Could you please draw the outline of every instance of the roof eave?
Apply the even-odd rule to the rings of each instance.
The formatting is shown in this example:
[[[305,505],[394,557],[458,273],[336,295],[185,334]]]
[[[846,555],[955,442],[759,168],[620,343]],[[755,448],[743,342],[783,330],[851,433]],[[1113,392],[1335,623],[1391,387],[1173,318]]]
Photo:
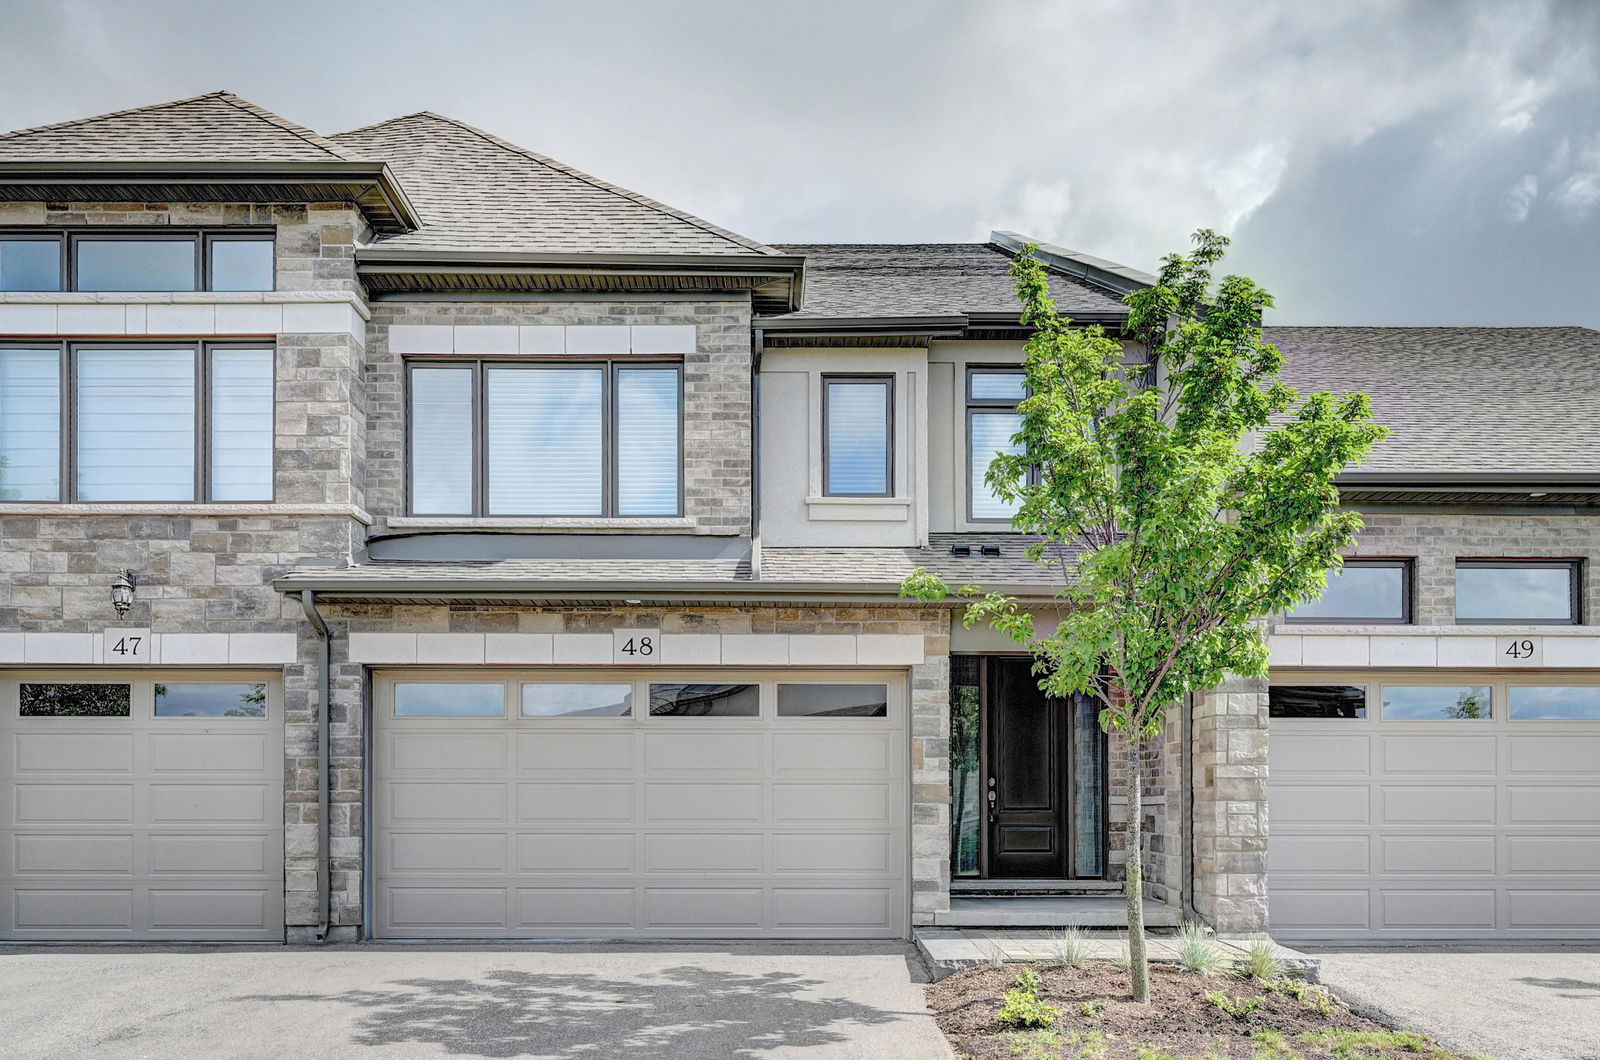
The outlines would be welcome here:
[[[1445,487],[1480,489],[1502,489],[1508,492],[1524,492],[1544,486],[1560,486],[1565,489],[1584,487],[1600,490],[1600,473],[1564,472],[1557,473],[1529,472],[1488,473],[1478,472],[1347,472],[1337,477],[1336,484],[1342,487],[1382,486],[1436,490]]]
[[[1030,245],[1035,247],[1035,255],[1051,270],[1096,285],[1121,297],[1156,284],[1158,278],[1152,274],[1113,262],[1009,231],[997,230],[990,233],[990,242],[1010,255],[1018,254]]]
[[[188,186],[197,188],[209,185],[265,184],[291,186],[331,185],[344,186],[377,231],[406,232],[421,227],[419,216],[388,164],[375,161],[329,159],[325,160],[221,161],[110,161],[0,160],[0,186],[35,189],[45,198],[51,189],[100,185]]]
[[[407,580],[402,585],[388,579],[330,572],[290,574],[271,583],[277,592],[288,594],[310,591],[322,598],[358,597],[402,600],[410,598],[485,598],[527,600],[570,599],[631,599],[654,602],[681,600],[726,599],[730,601],[863,600],[900,599],[901,582],[748,581],[744,582],[700,581],[620,582],[595,579],[571,580],[489,579],[474,581],[447,578]],[[1054,588],[1035,584],[992,585],[994,590],[1028,600],[1054,599]]]

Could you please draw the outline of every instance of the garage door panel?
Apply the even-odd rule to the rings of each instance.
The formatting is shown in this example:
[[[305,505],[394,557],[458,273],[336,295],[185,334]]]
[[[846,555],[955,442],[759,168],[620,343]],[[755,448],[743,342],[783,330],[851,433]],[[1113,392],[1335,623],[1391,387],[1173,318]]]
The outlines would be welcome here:
[[[98,733],[33,732],[14,734],[15,768],[18,774],[49,772],[128,774],[134,769],[134,741],[131,734]]]
[[[720,773],[747,771],[754,772],[761,770],[762,736],[754,733],[650,733],[645,736],[645,766],[648,772],[700,772],[712,769]]]
[[[634,821],[635,785],[629,784],[543,783],[524,783],[517,786],[517,817],[520,822],[554,824],[613,823]]]
[[[154,774],[191,775],[209,773],[263,773],[272,764],[271,737],[266,732],[250,733],[224,733],[155,733],[149,737],[150,771]]]
[[[14,788],[15,823],[19,825],[80,824],[132,824],[133,789],[131,785],[113,784],[59,784],[18,782]]]
[[[1364,887],[1348,889],[1311,889],[1290,891],[1274,890],[1269,896],[1269,921],[1274,928],[1316,927],[1358,929],[1366,929],[1371,921],[1369,889]]]
[[[1276,825],[1289,824],[1341,825],[1366,824],[1370,818],[1371,797],[1365,786],[1357,787],[1318,785],[1286,784],[1272,788],[1270,806],[1272,822]]]
[[[133,839],[127,835],[30,835],[14,835],[14,870],[18,875],[105,874],[127,876],[133,873],[134,852]]]
[[[871,682],[891,687],[888,718],[776,717],[776,686],[784,677],[746,671],[672,672],[670,682],[758,687],[760,713],[740,716],[494,717],[460,721],[512,749],[505,763],[489,769],[490,753],[461,753],[450,768],[403,769],[387,759],[400,734],[439,734],[440,719],[397,717],[387,707],[393,682],[462,681],[461,672],[376,674],[375,850],[378,933],[398,937],[655,937],[903,937],[908,917],[903,676],[871,671]],[[649,684],[662,678],[649,671],[549,671],[496,671],[497,681]],[[498,819],[498,803],[484,802],[482,819],[440,813],[436,785],[474,785],[503,792],[512,814]],[[451,833],[503,836],[510,863],[504,868],[438,838]]]
[[[1450,786],[1386,785],[1379,788],[1379,824],[1416,825],[1490,825],[1495,825],[1496,789],[1491,786]]]
[[[1600,835],[1569,835],[1565,836],[1511,836],[1506,838],[1508,871],[1513,874],[1547,873],[1552,874],[1585,873],[1600,873]]]
[[[504,785],[493,783],[464,783],[409,780],[392,782],[387,787],[389,820],[403,823],[426,823],[446,821],[476,822],[503,821],[506,815],[506,794]]]
[[[1336,735],[1285,731],[1273,734],[1269,752],[1269,768],[1272,772],[1291,771],[1298,775],[1333,774],[1337,773],[1364,774],[1370,772],[1371,742],[1366,735]]]
[[[250,835],[151,835],[147,842],[149,871],[153,878],[165,875],[217,875],[222,874],[259,875],[267,872],[274,861],[274,848],[281,843],[280,837],[270,832]]]
[[[397,832],[391,834],[386,846],[388,867],[391,872],[429,875],[444,871],[504,873],[507,867],[506,838],[503,832]]]
[[[1422,928],[1433,929],[1493,929],[1496,921],[1496,892],[1491,889],[1453,889],[1417,890],[1382,889],[1378,894],[1380,922],[1388,929]]]
[[[630,775],[635,768],[635,734],[631,732],[593,732],[565,733],[541,730],[516,733],[517,765],[523,773],[539,773],[575,771],[591,774],[612,772]]]
[[[1426,735],[1387,735],[1379,744],[1383,771],[1388,773],[1431,774],[1494,774],[1497,768],[1497,739],[1493,736],[1453,736],[1430,734]]]
[[[1508,824],[1570,824],[1574,822],[1600,821],[1600,786],[1512,786],[1508,788],[1509,801]]]
[[[455,774],[485,773],[497,775],[505,770],[508,751],[502,731],[464,733],[435,731],[390,734],[385,747],[389,762],[396,774],[450,773]]]
[[[1496,872],[1496,839],[1492,836],[1431,836],[1389,835],[1379,838],[1381,872],[1388,874],[1473,874],[1493,876]]]
[[[1283,873],[1354,874],[1364,876],[1371,871],[1370,838],[1366,835],[1320,834],[1314,837],[1285,835],[1272,837],[1269,847],[1269,873]]]
[[[90,889],[17,887],[13,893],[14,925],[18,930],[32,933],[36,937],[58,929],[79,932],[91,929],[130,934],[133,930],[134,892],[130,889]]]
[[[152,784],[148,787],[149,821],[153,824],[186,824],[257,823],[276,813],[276,808],[269,805],[270,787],[266,784],[164,784]]]
[[[524,874],[551,873],[631,873],[636,871],[636,841],[634,833],[606,834],[530,833],[516,836],[517,857],[514,871]]]
[[[762,873],[765,837],[759,834],[732,835],[678,834],[645,835],[645,871],[649,873],[737,873],[758,874]]]
[[[1600,737],[1567,734],[1563,735],[1511,735],[1508,739],[1510,749],[1508,772],[1513,775],[1538,774],[1586,774],[1593,777],[1600,768]]]
[[[250,927],[265,931],[271,908],[265,889],[152,889],[148,897],[152,929],[179,932],[210,931]]]
[[[1512,889],[1508,892],[1509,906],[1509,926],[1514,929],[1525,929],[1571,931],[1600,928],[1600,888],[1568,890],[1532,890]]]

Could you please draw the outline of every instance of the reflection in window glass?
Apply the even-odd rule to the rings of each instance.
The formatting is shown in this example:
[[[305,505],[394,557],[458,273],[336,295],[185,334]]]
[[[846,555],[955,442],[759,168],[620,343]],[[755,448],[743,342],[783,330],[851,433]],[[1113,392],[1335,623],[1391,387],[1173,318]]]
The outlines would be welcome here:
[[[83,239],[75,243],[76,289],[80,291],[132,291],[151,292],[196,290],[196,244],[193,240]]]
[[[57,349],[0,349],[0,501],[52,501],[60,499],[60,377],[61,355]]]
[[[1107,739],[1099,724],[1100,705],[1094,698],[1077,694],[1073,699],[1072,772],[1072,799],[1074,866],[1077,877],[1099,877],[1105,875],[1105,822],[1104,818]]]
[[[1487,620],[1500,621],[1523,620],[1570,622],[1574,619],[1572,587],[1575,571],[1571,566],[1542,567],[1523,564],[1507,564],[1499,566],[1462,565],[1456,570],[1456,616],[1458,620]]]
[[[1542,719],[1553,720],[1600,720],[1600,686],[1514,686],[1509,688],[1509,711],[1511,719],[1526,720]]]
[[[650,689],[650,715],[656,716],[754,717],[759,715],[759,686],[752,684],[651,684]]]
[[[969,398],[975,402],[1002,402],[1014,404],[1023,400],[1026,392],[1026,377],[1024,371],[985,371],[975,370],[969,373]]]
[[[59,291],[61,284],[61,243],[57,240],[0,239],[0,291]]]
[[[1383,690],[1383,717],[1391,720],[1424,719],[1489,720],[1492,716],[1492,695],[1489,686],[1385,686]]]
[[[274,244],[272,240],[217,239],[210,242],[211,270],[209,289],[213,291],[269,291],[274,289]]]
[[[975,656],[952,656],[950,660],[951,682],[951,729],[950,760],[952,796],[952,838],[954,853],[953,873],[957,876],[977,876],[980,870],[979,857],[982,799],[979,771],[980,727],[980,659]]]
[[[887,713],[887,686],[880,684],[779,684],[777,694],[777,716],[782,717],[885,717]]]
[[[23,683],[20,687],[20,717],[129,717],[131,713],[131,686],[123,684],[87,683]]]
[[[499,683],[401,683],[394,686],[394,713],[400,717],[504,717],[504,686]]]
[[[214,684],[157,682],[154,687],[154,712],[156,717],[201,717],[260,718],[266,715],[267,686],[263,683]]]
[[[1325,592],[1320,599],[1306,601],[1292,611],[1289,616],[1296,619],[1401,621],[1405,619],[1405,568],[1398,565],[1371,566],[1347,563],[1341,571],[1330,571]]]
[[[1366,717],[1366,692],[1363,686],[1308,685],[1302,686],[1272,685],[1269,690],[1269,716],[1275,718],[1351,719]]]
[[[633,688],[628,684],[522,684],[521,689],[521,714],[526,717],[623,717],[631,714]]]

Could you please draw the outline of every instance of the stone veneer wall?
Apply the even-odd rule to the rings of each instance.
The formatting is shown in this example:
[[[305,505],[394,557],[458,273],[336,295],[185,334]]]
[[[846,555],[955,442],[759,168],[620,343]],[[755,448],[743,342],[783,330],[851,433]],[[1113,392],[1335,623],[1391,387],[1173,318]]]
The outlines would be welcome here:
[[[1195,876],[1194,908],[1222,934],[1260,932],[1267,928],[1266,868],[1267,850],[1267,698],[1265,681],[1234,678],[1196,700],[1192,736],[1194,807],[1193,861]]]
[[[367,387],[370,396],[369,505],[381,533],[390,518],[407,514],[404,473],[406,430],[404,359],[390,350],[389,329],[392,325],[454,326],[460,331],[476,326],[607,326],[692,325],[696,330],[696,351],[684,355],[683,461],[685,514],[693,524],[677,532],[733,535],[750,533],[751,315],[747,299],[712,301],[612,302],[376,302],[369,332]],[[602,359],[574,354],[555,355],[553,359]]]
[[[1142,751],[1142,853],[1145,896],[1149,900],[1177,906],[1181,892],[1182,806],[1181,770],[1182,708],[1173,708],[1168,715],[1168,724],[1161,737],[1146,743]],[[1126,740],[1114,732],[1108,739],[1108,879],[1126,879],[1127,841],[1125,784],[1128,773]]]
[[[364,774],[364,666],[348,662],[349,633],[606,633],[619,628],[660,628],[664,639],[676,634],[908,634],[922,637],[922,662],[909,665],[910,788],[911,902],[914,924],[931,924],[935,913],[948,910],[950,857],[948,749],[949,617],[943,609],[903,607],[865,608],[766,607],[762,608],[534,608],[454,606],[342,605],[329,602],[323,609],[335,631],[334,666],[332,823],[334,938],[350,938],[361,923]],[[303,908],[316,897],[314,883],[291,877],[289,909]]]

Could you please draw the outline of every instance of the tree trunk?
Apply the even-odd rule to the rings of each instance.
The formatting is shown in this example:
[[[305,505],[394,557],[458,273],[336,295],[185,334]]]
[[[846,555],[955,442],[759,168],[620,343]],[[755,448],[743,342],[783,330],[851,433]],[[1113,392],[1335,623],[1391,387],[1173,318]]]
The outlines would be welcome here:
[[[1144,928],[1142,862],[1142,775],[1141,742],[1130,738],[1128,752],[1126,856],[1125,869],[1125,891],[1127,910],[1129,969],[1133,999],[1136,1003],[1149,1003],[1148,964]]]

